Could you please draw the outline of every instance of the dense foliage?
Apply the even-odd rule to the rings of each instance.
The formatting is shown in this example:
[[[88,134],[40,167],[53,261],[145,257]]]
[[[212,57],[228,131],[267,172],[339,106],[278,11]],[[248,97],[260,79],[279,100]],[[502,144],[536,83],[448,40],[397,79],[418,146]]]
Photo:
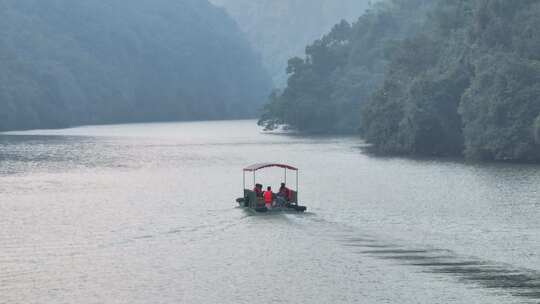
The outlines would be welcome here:
[[[244,36],[233,21],[220,9],[200,0],[131,0],[103,0],[83,1],[61,0],[0,0],[0,130],[59,127],[80,124],[141,121],[232,118],[253,115],[262,103],[270,90],[270,80]]]
[[[289,60],[287,71],[289,75],[287,86],[283,91],[274,93],[262,116],[261,123],[269,127],[278,124],[286,123],[303,131],[314,132],[347,132],[356,131],[359,127],[359,100],[367,100],[384,79],[385,67],[388,61],[388,55],[399,41],[418,30],[422,22],[422,15],[429,0],[410,0],[380,3],[361,17],[351,26],[345,20],[335,26],[331,32],[307,47],[305,59],[296,57]]]
[[[270,72],[276,86],[281,88],[285,85],[287,77],[285,71],[288,58],[302,54],[307,44],[323,35],[333,25],[343,19],[352,21],[358,18],[368,6],[369,0],[209,0],[214,4],[224,7],[238,23],[241,29],[245,31],[251,43],[261,54],[266,69]]]
[[[470,158],[493,160],[540,161],[540,31],[540,1],[534,0],[509,1],[505,0],[443,0],[431,1],[389,0],[362,17],[347,30],[350,34],[348,39],[335,38],[347,28],[346,24],[339,25],[326,37],[310,46],[305,59],[296,58],[290,61],[290,76],[288,86],[284,91],[273,94],[260,122],[268,127],[285,123],[304,131],[345,131],[358,128],[376,151],[386,153],[437,155],[464,155]],[[319,81],[314,89],[309,81]],[[314,57],[313,48],[320,51]]]

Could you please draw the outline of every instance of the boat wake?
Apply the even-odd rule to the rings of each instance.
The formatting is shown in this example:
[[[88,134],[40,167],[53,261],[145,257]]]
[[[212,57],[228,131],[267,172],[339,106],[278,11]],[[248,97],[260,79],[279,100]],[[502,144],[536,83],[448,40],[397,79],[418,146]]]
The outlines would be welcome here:
[[[422,272],[446,275],[455,277],[462,283],[473,283],[487,289],[504,292],[516,297],[520,297],[530,300],[540,300],[540,272],[530,269],[517,268],[510,265],[487,261],[472,257],[461,257],[450,250],[440,249],[407,248],[403,246],[384,243],[371,237],[362,237],[358,238],[347,238],[342,241],[342,245],[354,249],[356,253],[384,260],[394,261],[402,265],[419,268]]]
[[[412,247],[398,240],[390,241],[378,236],[360,232],[358,228],[327,220],[313,213],[311,216],[295,216],[290,218],[294,223],[308,227],[318,226],[316,230],[310,230],[319,237],[325,238],[329,241],[334,241],[356,254],[368,257],[386,261],[413,268],[423,273],[440,275],[455,278],[458,282],[489,290],[498,295],[506,295],[520,298],[527,303],[540,303],[540,270],[517,267],[509,264],[486,260],[478,257],[463,256],[451,250],[442,248]],[[323,236],[320,231],[325,231]]]

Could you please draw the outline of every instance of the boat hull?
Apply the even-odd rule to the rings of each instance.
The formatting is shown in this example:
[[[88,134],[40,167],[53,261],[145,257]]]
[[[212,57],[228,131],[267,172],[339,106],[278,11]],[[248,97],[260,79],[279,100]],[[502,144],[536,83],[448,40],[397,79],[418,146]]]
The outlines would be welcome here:
[[[240,197],[237,201],[240,207],[245,209],[251,212],[256,213],[264,214],[265,213],[271,214],[288,213],[302,213],[306,211],[308,207],[296,205],[285,206],[283,207],[275,207],[267,208],[266,206],[262,206],[254,208],[249,206],[246,206],[245,199],[241,198]]]

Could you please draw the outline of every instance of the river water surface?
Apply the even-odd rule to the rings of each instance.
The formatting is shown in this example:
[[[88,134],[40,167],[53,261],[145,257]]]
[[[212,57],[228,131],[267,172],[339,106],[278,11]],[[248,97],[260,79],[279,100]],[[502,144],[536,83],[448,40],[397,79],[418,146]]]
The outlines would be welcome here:
[[[362,141],[353,137],[301,137],[261,133],[253,121],[142,124],[84,127],[63,130],[15,132],[0,135],[0,303],[467,303],[540,303],[540,167],[532,165],[472,164],[452,160],[379,158],[362,153]],[[296,215],[252,216],[235,205],[234,199],[242,195],[242,167],[264,161],[289,163],[300,168],[299,185],[301,203],[308,206],[308,213]],[[258,182],[277,187],[283,172],[279,169],[257,174]]]

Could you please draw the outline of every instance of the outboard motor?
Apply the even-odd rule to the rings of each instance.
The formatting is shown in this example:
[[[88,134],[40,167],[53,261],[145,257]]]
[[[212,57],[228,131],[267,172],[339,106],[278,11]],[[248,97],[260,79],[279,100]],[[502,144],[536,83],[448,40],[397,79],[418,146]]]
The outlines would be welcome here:
[[[300,212],[304,212],[308,209],[307,208],[306,206],[292,205],[291,207],[297,211]]]

